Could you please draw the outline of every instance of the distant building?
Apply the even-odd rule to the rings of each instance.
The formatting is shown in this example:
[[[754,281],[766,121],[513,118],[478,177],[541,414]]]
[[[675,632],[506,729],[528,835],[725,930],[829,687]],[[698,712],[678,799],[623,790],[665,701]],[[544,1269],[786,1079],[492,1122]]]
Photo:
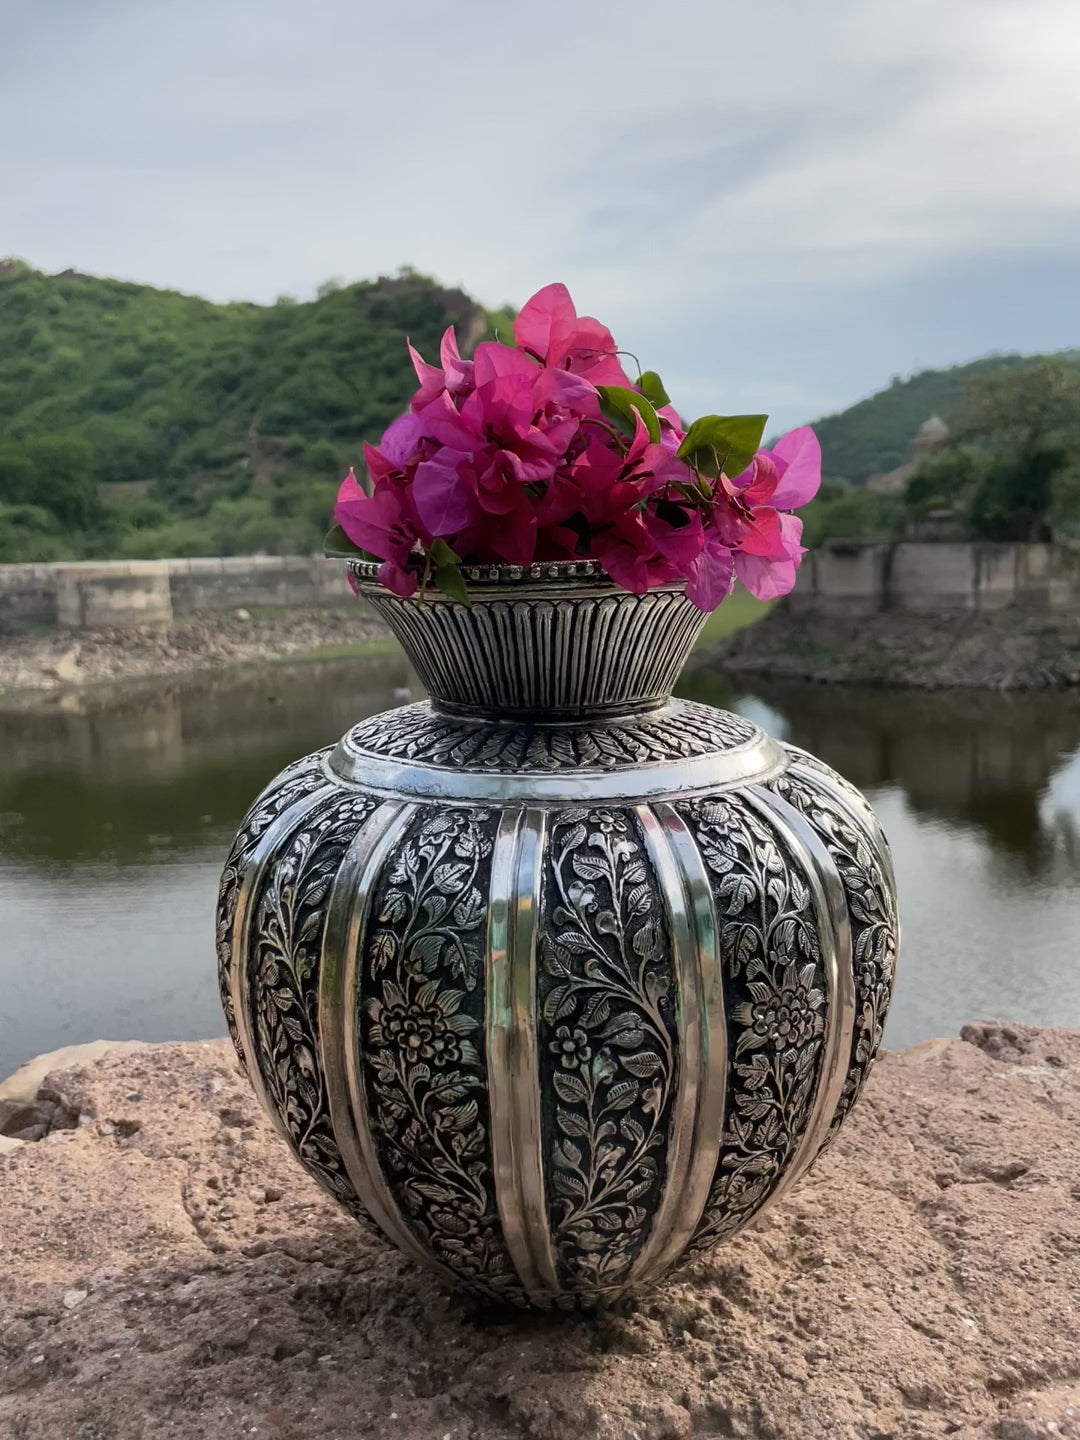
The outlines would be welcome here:
[[[940,447],[949,439],[949,426],[936,414],[928,418],[919,428],[914,438],[913,445],[916,451],[921,454],[926,453]]]
[[[915,452],[915,459],[902,465],[891,471],[872,475],[867,478],[866,488],[869,492],[888,495],[902,494],[922,458],[945,443],[949,435],[949,427],[936,413],[922,423],[912,441],[912,447]]]

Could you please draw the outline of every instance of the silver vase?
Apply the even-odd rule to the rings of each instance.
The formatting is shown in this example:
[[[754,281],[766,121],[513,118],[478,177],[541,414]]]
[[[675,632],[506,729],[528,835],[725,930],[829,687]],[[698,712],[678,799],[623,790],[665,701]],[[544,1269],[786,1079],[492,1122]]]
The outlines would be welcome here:
[[[232,1037],[256,1092],[298,1160],[346,1209],[444,1277],[493,1298],[543,1306],[591,1303],[643,1286],[734,1234],[795,1185],[836,1131],[859,1094],[882,1035],[898,942],[894,884],[886,841],[865,798],[828,768],[735,715],[669,697],[704,619],[675,587],[637,596],[615,589],[591,563],[468,570],[472,608],[429,594],[422,606],[384,591],[367,565],[352,565],[356,585],[396,634],[432,699],[361,721],[335,746],[295,762],[268,786],[246,817],[224,870],[216,928],[222,998]]]

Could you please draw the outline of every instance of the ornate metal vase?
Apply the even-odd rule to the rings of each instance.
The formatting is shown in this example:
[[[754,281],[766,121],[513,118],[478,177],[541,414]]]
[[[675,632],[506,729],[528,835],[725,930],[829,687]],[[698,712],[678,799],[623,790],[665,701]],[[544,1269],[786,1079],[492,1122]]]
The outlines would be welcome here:
[[[892,987],[898,933],[888,846],[864,797],[815,758],[774,741],[746,719],[670,696],[703,619],[676,587],[636,596],[614,589],[592,563],[470,570],[471,609],[436,594],[419,605],[380,588],[371,567],[353,565],[356,584],[397,635],[432,698],[362,721],[334,747],[296,761],[270,784],[245,818],[223,874],[216,932],[223,999],[231,1034],[255,1090],[300,1163],[351,1213],[450,1280],[497,1299],[544,1306],[592,1303],[650,1283],[743,1228],[803,1176],[854,1104],[878,1046]]]

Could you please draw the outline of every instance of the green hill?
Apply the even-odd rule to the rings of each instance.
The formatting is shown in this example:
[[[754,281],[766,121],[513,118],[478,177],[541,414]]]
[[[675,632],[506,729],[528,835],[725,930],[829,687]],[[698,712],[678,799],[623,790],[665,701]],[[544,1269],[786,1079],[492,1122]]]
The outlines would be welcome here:
[[[319,549],[337,484],[348,466],[359,461],[361,440],[375,438],[404,407],[415,383],[403,338],[434,358],[443,329],[453,323],[466,350],[509,318],[488,313],[463,293],[412,272],[348,286],[324,285],[315,301],[217,305],[193,296],[68,271],[51,277],[17,261],[0,261],[0,563],[18,560],[303,551]],[[969,378],[1023,362],[1020,356],[996,356],[947,370],[923,372],[814,425],[822,442],[826,473],[860,483],[909,460],[914,431],[933,412],[948,418]]]
[[[340,475],[360,458],[360,441],[376,437],[403,408],[416,382],[403,341],[407,333],[424,354],[435,356],[443,328],[455,323],[462,344],[472,346],[489,331],[489,316],[469,297],[412,272],[346,287],[325,286],[310,304],[281,299],[276,305],[214,304],[194,296],[70,272],[50,277],[14,261],[0,261],[0,561],[108,555],[141,556],[319,548]]]
[[[946,369],[923,371],[906,380],[895,379],[890,387],[840,412],[812,423],[822,445],[824,474],[862,484],[872,474],[891,471],[912,459],[912,440],[919,426],[934,413],[948,421],[962,396],[965,384],[971,379],[1038,358],[1015,355],[996,355]],[[1061,357],[1080,366],[1080,349],[1063,352]]]

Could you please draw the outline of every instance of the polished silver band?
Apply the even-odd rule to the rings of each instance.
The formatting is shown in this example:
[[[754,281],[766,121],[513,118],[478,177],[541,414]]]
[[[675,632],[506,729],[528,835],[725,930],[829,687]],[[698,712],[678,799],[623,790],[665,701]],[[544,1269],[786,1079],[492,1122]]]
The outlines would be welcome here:
[[[675,1001],[679,1046],[679,1081],[673,1104],[664,1193],[647,1242],[630,1275],[631,1286],[657,1282],[687,1245],[699,1223],[710,1194],[721,1147],[726,1099],[727,1037],[717,916],[707,872],[688,827],[672,806],[658,804],[654,811],[642,806],[637,813],[668,910],[668,922],[676,973]]]
[[[506,810],[497,833],[491,871],[486,969],[486,1043],[492,1153],[497,1205],[507,1248],[524,1290],[535,1305],[548,1306],[559,1289],[545,1191],[540,1106],[541,1089],[537,1040],[536,994],[536,954],[546,817],[542,809]]]
[[[355,750],[347,734],[325,763],[329,781],[362,786],[364,791],[388,798],[438,800],[450,804],[578,804],[586,794],[590,804],[607,801],[634,804],[716,793],[750,784],[762,784],[784,771],[788,762],[781,745],[764,734],[744,746],[659,764],[613,770],[593,770],[577,767],[554,773],[516,773],[454,769],[373,755]]]

